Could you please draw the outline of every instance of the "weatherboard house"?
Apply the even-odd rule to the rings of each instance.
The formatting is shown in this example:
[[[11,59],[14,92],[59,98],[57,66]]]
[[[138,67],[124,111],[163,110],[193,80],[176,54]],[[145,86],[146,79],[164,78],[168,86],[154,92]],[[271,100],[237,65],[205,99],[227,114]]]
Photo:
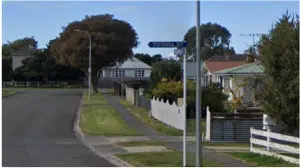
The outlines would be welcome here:
[[[22,61],[26,59],[27,58],[32,57],[32,54],[37,51],[37,49],[31,46],[27,47],[24,47],[16,51],[11,53],[12,59],[12,69],[14,70],[19,67],[22,66]]]
[[[134,57],[133,57],[120,64],[115,65],[117,66],[105,68],[102,72],[102,77],[104,78],[108,78],[118,80],[126,80],[124,81],[133,80],[150,80],[151,70],[152,72],[152,67],[146,64],[138,59]]]

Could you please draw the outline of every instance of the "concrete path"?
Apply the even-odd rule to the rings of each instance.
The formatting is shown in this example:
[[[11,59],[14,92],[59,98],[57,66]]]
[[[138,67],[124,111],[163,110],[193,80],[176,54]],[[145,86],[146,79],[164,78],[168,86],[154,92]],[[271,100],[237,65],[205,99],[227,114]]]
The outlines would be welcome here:
[[[123,105],[119,103],[120,97],[111,95],[104,90],[100,90],[104,95],[104,97],[116,110],[122,117],[128,125],[130,127],[137,130],[137,131],[145,133],[144,134],[144,135],[153,140],[165,140],[167,143],[167,147],[172,149],[181,150],[182,152],[182,142],[179,141],[166,141],[171,138],[166,138],[166,136],[161,133],[158,132],[147,125],[143,122],[138,119],[129,112]],[[203,154],[205,158],[216,161],[218,163],[219,163],[225,167],[248,167],[249,165],[238,160],[236,160],[228,156],[226,156],[215,151],[210,149],[203,149]],[[187,143],[187,151],[190,152],[195,152],[196,147],[194,143]]]
[[[50,89],[48,90],[28,90],[13,96],[10,96],[2,100],[3,107],[2,112],[2,163],[4,167],[103,167],[101,166],[109,167],[114,166],[104,159],[101,158],[91,151],[78,140],[75,137],[73,133],[73,123],[82,92],[84,90],[58,90]]]

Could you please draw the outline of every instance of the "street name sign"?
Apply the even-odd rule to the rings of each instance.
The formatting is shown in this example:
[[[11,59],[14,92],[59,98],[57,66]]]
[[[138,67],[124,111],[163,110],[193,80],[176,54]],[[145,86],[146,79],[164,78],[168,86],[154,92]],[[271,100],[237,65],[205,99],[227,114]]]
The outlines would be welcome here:
[[[175,49],[174,51],[174,55],[181,56],[185,54],[185,50],[183,49]]]
[[[155,42],[149,42],[148,45],[150,48],[182,48],[187,46],[187,42],[183,41],[172,41],[162,42],[157,41]]]

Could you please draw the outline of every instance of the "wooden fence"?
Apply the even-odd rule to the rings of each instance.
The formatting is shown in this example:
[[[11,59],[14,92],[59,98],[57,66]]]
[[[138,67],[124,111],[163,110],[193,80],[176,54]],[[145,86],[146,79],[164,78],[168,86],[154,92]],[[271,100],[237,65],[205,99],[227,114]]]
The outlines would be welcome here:
[[[165,103],[163,100],[159,100],[159,98],[156,99],[154,96],[153,99],[151,101],[151,116],[164,123],[168,125],[178,129],[183,130],[184,126],[184,122],[183,118],[184,118],[183,110],[183,106],[179,107],[173,102],[171,105],[168,100]]]
[[[299,137],[295,137],[272,132],[255,129],[251,127],[250,130],[251,137],[250,140],[250,151],[254,153],[258,153],[264,155],[280,158],[291,163],[295,164],[299,164],[299,158],[297,158],[280,154],[278,153],[282,152],[290,154],[296,154],[299,156],[300,152],[298,148],[284,144],[276,143],[277,142],[272,142],[272,139],[276,139],[281,141],[285,141],[291,143],[293,143],[299,145],[300,140]],[[252,144],[266,147],[268,149],[264,150],[259,148],[255,148]],[[254,138],[254,136],[266,137],[267,139],[268,140],[263,140],[258,138]],[[271,152],[270,148],[274,149],[276,149]],[[275,152],[275,151],[279,151],[280,152]]]

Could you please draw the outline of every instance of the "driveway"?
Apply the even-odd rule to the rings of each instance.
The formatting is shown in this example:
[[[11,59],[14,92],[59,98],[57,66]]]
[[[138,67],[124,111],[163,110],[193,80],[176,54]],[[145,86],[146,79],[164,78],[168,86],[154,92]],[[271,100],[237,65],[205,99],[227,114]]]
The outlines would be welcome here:
[[[19,94],[2,99],[2,105],[3,109],[2,114],[2,166],[6,167],[7,166],[17,167],[21,166],[30,167],[35,167],[37,166],[46,167],[102,167],[100,166],[109,167],[114,166],[95,154],[77,140],[73,132],[73,124],[79,103],[82,90],[64,90],[30,90],[19,93]]]

